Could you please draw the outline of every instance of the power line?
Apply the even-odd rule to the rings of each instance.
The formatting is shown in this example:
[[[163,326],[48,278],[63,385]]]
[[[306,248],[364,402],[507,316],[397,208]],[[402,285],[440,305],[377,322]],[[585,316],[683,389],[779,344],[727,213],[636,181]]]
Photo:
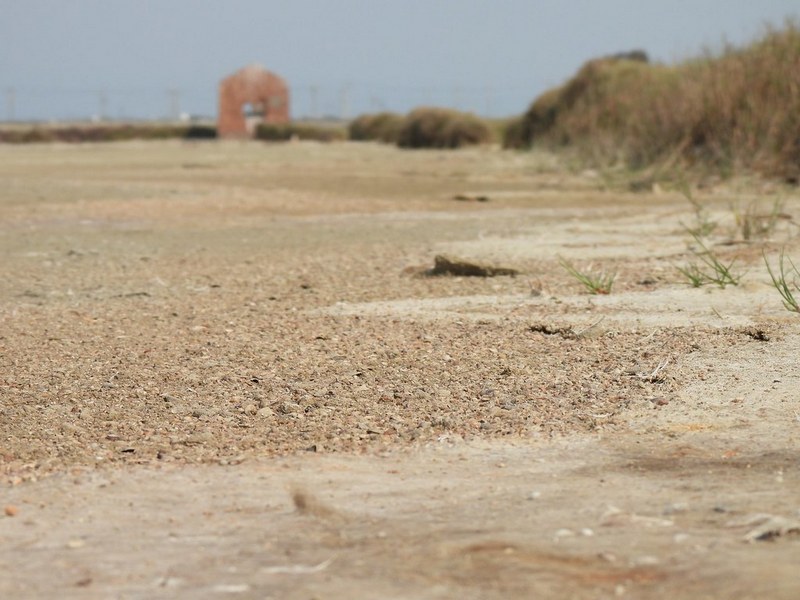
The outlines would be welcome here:
[[[477,113],[489,117],[522,112],[534,98],[536,89],[526,86],[530,92],[521,92],[515,87],[503,85],[453,82],[449,84],[437,83],[416,85],[388,84],[349,80],[341,83],[333,82],[292,85],[294,99],[292,113],[297,116],[320,118],[324,115],[347,119],[363,112],[386,110],[404,112],[420,105],[450,107]],[[179,86],[117,88],[104,86],[99,88],[31,87],[10,86],[7,82],[0,90],[1,100],[5,106],[0,108],[0,114],[10,120],[33,119],[86,118],[92,116],[98,119],[123,118],[179,118],[184,111],[196,115],[212,115],[216,113],[215,89]]]

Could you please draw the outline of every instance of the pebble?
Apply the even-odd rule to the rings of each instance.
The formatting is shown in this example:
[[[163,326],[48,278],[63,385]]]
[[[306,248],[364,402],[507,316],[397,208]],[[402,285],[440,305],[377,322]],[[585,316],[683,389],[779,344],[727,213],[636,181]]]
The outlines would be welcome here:
[[[250,590],[250,586],[247,584],[219,584],[214,587],[214,591],[218,593],[228,593],[233,594],[244,593]]]
[[[17,507],[13,505],[6,505],[4,509],[4,511],[5,515],[9,517],[13,517],[17,515],[19,511],[18,507]]]
[[[598,558],[607,562],[612,563],[617,561],[617,557],[613,552],[604,551],[597,554]]]
[[[685,513],[688,509],[688,503],[684,502],[675,502],[677,503],[672,503],[666,506],[663,511],[662,515],[670,515],[678,513]]]
[[[184,580],[177,577],[166,576],[157,579],[154,583],[154,587],[161,588],[174,589],[179,587],[184,584]]]
[[[214,435],[210,432],[207,431],[191,434],[179,441],[186,444],[200,444],[209,443],[214,441]]]
[[[541,492],[537,491],[533,491],[528,494],[527,499],[528,500],[535,500],[540,498],[541,496]]]
[[[631,560],[631,566],[650,566],[659,565],[660,561],[657,556],[649,555],[644,555]]]
[[[566,537],[570,537],[575,535],[574,531],[570,529],[564,528],[562,528],[557,530],[554,534],[555,539]]]
[[[286,414],[293,414],[301,411],[302,407],[298,404],[286,401],[280,404],[277,409],[279,413]]]

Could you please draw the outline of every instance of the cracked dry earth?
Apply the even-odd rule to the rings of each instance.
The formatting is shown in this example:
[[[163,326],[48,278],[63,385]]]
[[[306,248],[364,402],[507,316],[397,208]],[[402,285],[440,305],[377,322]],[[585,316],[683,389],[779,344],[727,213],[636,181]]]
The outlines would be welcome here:
[[[409,152],[367,144],[151,143],[0,147],[0,491],[0,597],[7,598],[669,598],[800,598],[800,474],[798,462],[800,318],[784,310],[762,264],[761,251],[800,256],[794,221],[783,219],[768,241],[738,243],[732,203],[783,201],[786,214],[800,214],[800,202],[793,190],[764,190],[751,183],[721,185],[697,195],[717,223],[713,250],[747,271],[739,287],[691,289],[675,269],[693,259],[684,227],[695,215],[677,193],[639,194],[606,190],[595,173],[571,174],[552,156],[488,150]],[[438,254],[519,270],[518,277],[425,277]],[[591,296],[558,264],[563,258],[581,268],[618,272],[611,295]]]

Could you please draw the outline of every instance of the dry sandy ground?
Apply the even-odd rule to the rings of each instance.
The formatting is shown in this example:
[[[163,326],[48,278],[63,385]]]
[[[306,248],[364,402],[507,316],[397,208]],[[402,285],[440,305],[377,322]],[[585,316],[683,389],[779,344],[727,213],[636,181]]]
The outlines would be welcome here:
[[[599,173],[570,174],[552,156],[482,150],[411,153],[373,145],[128,143],[111,145],[0,147],[0,490],[0,597],[5,598],[643,598],[800,598],[800,472],[798,463],[800,318],[784,310],[762,264],[762,247],[773,258],[785,243],[789,255],[800,256],[795,224],[783,218],[767,242],[741,243],[731,206],[784,201],[784,213],[800,215],[800,200],[793,191],[729,184],[697,193],[718,226],[710,238],[714,251],[746,273],[738,287],[689,287],[675,268],[692,260],[686,229],[696,217],[680,194],[616,192]],[[522,271],[516,278],[425,277],[419,274],[441,253]],[[582,269],[618,271],[612,295],[592,297],[558,265],[560,256]],[[456,195],[488,197],[488,202],[454,201]]]

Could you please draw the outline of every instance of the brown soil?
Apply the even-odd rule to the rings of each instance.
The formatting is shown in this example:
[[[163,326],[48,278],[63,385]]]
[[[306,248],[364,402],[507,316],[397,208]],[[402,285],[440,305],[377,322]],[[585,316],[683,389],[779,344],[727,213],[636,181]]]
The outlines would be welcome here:
[[[740,243],[731,203],[772,202],[774,196],[728,185],[699,196],[717,222],[713,250],[747,272],[738,287],[691,289],[674,268],[692,260],[684,227],[695,218],[681,195],[610,192],[594,172],[571,176],[552,156],[483,150],[406,152],[369,144],[156,143],[0,147],[0,259],[0,462],[5,518],[0,517],[0,597],[17,598],[368,598],[797,598],[800,594],[800,473],[798,465],[800,319],[784,310],[763,266],[761,250],[800,255],[794,222],[783,218],[767,242]],[[425,277],[438,254],[522,273],[515,277]],[[582,270],[618,272],[611,295],[590,296],[558,263],[561,257]],[[783,190],[786,214],[799,214],[797,197]],[[479,203],[453,201],[460,196],[487,198]]]

